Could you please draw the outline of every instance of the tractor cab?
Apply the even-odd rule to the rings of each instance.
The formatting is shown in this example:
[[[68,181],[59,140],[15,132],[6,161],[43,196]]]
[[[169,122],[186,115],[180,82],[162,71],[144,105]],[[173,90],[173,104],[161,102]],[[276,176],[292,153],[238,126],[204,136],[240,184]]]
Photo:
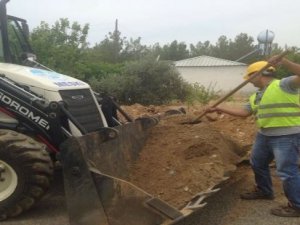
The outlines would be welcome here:
[[[36,58],[33,52],[28,40],[29,34],[29,29],[26,20],[14,16],[6,15],[6,3],[9,1],[7,0],[0,2],[0,25],[1,23],[0,30],[0,62],[3,62],[17,64],[26,64],[28,60]]]

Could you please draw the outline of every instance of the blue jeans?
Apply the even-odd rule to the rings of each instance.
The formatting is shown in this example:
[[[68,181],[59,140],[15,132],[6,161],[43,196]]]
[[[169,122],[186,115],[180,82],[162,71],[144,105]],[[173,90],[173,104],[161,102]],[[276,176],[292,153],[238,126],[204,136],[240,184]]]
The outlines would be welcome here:
[[[276,166],[276,170],[277,174],[280,178],[282,180],[284,192],[289,202],[295,207],[300,208],[300,177],[298,164],[300,145],[300,134],[296,134],[279,136],[266,136],[258,133],[252,151],[250,162],[255,175],[255,179],[257,188],[267,195],[273,195],[272,181],[270,173],[269,164],[275,158]]]

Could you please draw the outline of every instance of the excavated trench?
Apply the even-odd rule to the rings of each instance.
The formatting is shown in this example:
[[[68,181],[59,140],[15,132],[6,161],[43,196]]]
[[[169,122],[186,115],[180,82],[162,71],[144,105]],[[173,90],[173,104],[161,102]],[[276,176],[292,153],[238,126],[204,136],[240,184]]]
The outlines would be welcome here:
[[[299,224],[299,218],[280,218],[270,214],[270,209],[280,204],[286,204],[286,199],[282,191],[281,182],[276,176],[273,168],[273,179],[276,196],[275,201],[249,201],[241,200],[239,196],[243,191],[254,189],[254,177],[248,159],[256,130],[254,118],[240,119],[225,115],[213,115],[208,118],[204,118],[201,123],[192,125],[186,124],[182,126],[182,122],[196,115],[189,115],[185,116],[175,116],[163,120],[151,131],[149,139],[138,160],[132,168],[132,182],[143,188],[147,191],[175,206],[180,208],[196,194],[213,187],[221,189],[203,201],[208,204],[178,225],[245,225],[262,224],[266,225]],[[230,179],[224,181],[226,177]]]
[[[184,206],[195,195],[221,183],[236,170],[236,165],[242,161],[247,152],[245,148],[220,132],[208,122],[204,122],[192,125],[182,125],[181,121],[186,120],[186,116],[173,116],[161,120],[159,124],[152,128],[145,146],[141,152],[138,160],[131,166],[131,182],[157,197],[161,198],[175,207],[180,208]]]

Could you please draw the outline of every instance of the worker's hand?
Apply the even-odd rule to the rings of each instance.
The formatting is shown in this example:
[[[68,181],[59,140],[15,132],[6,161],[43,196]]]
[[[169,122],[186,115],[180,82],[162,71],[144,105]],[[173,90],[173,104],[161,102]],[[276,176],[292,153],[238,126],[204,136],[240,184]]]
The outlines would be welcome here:
[[[285,58],[280,58],[279,55],[275,55],[271,57],[268,61],[268,63],[272,65],[272,66],[276,66],[281,65],[283,60],[285,60]]]

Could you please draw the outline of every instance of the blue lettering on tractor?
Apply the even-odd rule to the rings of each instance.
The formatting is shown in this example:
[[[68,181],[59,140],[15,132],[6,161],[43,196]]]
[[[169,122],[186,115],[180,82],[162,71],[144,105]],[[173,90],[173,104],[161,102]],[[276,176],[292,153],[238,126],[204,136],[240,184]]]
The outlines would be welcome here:
[[[86,85],[84,83],[80,82],[79,82],[73,81],[75,82],[55,82],[53,83],[60,87],[73,86],[81,86]]]
[[[69,81],[74,79],[72,79],[72,78],[56,72],[39,69],[33,68],[31,69],[30,70],[31,74],[37,76],[53,81],[54,84],[60,87],[73,86],[84,86],[85,84],[85,83],[78,81]]]

